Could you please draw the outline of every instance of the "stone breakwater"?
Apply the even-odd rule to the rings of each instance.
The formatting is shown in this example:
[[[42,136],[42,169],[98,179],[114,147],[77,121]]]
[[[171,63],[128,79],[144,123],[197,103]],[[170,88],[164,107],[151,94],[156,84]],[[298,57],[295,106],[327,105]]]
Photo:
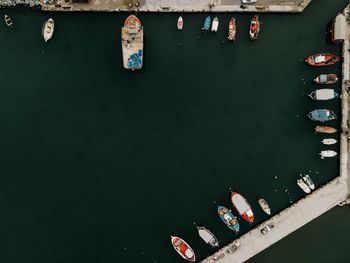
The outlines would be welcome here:
[[[8,7],[20,5],[29,5],[31,7],[38,6],[40,5],[40,1],[38,0],[0,0],[0,7]]]

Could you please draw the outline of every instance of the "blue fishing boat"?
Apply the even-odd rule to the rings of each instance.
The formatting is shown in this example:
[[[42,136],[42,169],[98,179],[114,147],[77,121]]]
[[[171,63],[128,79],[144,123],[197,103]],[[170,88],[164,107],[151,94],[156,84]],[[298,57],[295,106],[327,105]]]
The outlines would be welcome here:
[[[224,222],[229,228],[237,233],[239,232],[240,228],[237,218],[232,214],[231,210],[228,210],[226,207],[222,206],[218,206],[218,213],[223,222]]]
[[[318,121],[322,122],[329,121],[335,119],[336,119],[336,115],[333,111],[326,109],[319,109],[311,111],[308,115],[309,118],[314,121]]]
[[[209,31],[211,24],[211,17],[209,16],[207,16],[205,20],[204,25],[202,29],[202,30]]]

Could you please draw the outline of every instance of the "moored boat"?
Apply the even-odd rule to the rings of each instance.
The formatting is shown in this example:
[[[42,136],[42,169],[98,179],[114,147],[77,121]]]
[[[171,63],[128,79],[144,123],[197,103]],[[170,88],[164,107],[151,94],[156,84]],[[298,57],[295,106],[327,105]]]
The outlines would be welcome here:
[[[193,262],[196,260],[195,254],[193,250],[184,240],[179,237],[173,236],[171,236],[171,242],[173,246],[176,251],[183,259]]]
[[[329,121],[337,118],[334,112],[330,110],[326,109],[316,109],[318,110],[314,110],[309,113],[308,116],[311,120],[315,121],[324,122]]]
[[[202,30],[207,31],[209,31],[211,24],[211,17],[209,16],[207,16],[204,22],[204,24]]]
[[[249,33],[251,41],[252,40],[256,40],[258,37],[258,36],[260,29],[260,23],[258,17],[258,15],[254,15],[252,19],[251,20]]]
[[[134,70],[141,69],[143,65],[143,27],[139,19],[135,15],[131,15],[127,17],[121,30],[122,49],[123,59],[123,64],[124,68],[130,70]]]
[[[330,134],[338,132],[336,131],[338,130],[334,128],[329,126],[316,126],[315,129],[315,133],[325,133]]]
[[[314,79],[314,82],[318,83],[316,84],[332,84],[336,83],[338,79],[336,74],[322,74],[318,76]]]
[[[260,206],[265,213],[269,215],[271,215],[271,210],[268,204],[265,199],[261,198],[257,200],[259,201],[258,202]]]
[[[247,201],[243,196],[236,192],[231,192],[231,201],[234,207],[243,219],[250,223],[253,223],[254,219],[254,215],[252,210],[251,207]]]
[[[310,189],[313,190],[315,189],[315,186],[309,175],[305,174],[307,175],[303,175],[302,178],[303,180]]]
[[[218,213],[223,222],[232,230],[238,233],[240,229],[240,227],[239,223],[237,219],[230,210],[223,206],[218,206]]]
[[[311,191],[311,190],[307,185],[302,179],[298,179],[297,181],[297,185],[306,193],[310,193]]]
[[[14,26],[13,25],[12,19],[6,14],[4,16],[5,24],[10,27]]]
[[[205,242],[206,243],[213,247],[218,247],[219,245],[217,238],[215,236],[210,230],[203,226],[196,226],[199,235]]]
[[[337,140],[332,138],[326,138],[322,140],[322,143],[325,145],[332,145],[338,142],[337,141]]]
[[[216,32],[218,31],[219,21],[218,17],[215,17],[212,22],[211,28],[211,32],[217,33]]]
[[[330,100],[335,98],[339,96],[338,95],[334,90],[335,89],[318,89],[314,91],[313,91],[308,95],[311,99],[316,100]]]
[[[231,18],[229,22],[228,38],[227,36],[228,40],[232,41],[236,41],[236,25],[235,18],[231,17]]]
[[[52,38],[54,31],[54,20],[51,18],[49,18],[44,24],[42,30],[42,34],[45,41],[46,42]]]
[[[178,19],[177,24],[177,28],[180,30],[182,30],[183,26],[183,18],[180,16]]]
[[[336,154],[338,153],[332,150],[324,150],[319,153],[320,155],[320,157],[321,159],[334,157],[334,156],[338,155]]]
[[[338,56],[328,53],[320,53],[322,54],[318,54],[312,55],[305,59],[305,62],[311,66],[325,66],[332,65],[336,63],[340,60]]]

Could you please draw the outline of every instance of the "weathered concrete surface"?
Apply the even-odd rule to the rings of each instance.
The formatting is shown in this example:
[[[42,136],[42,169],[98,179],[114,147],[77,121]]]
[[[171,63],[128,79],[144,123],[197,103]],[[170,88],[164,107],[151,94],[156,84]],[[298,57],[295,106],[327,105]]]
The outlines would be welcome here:
[[[340,166],[339,177],[313,192],[290,207],[284,210],[257,227],[236,240],[241,244],[237,250],[231,253],[227,252],[235,241],[219,250],[218,252],[202,261],[202,263],[206,263],[221,262],[219,263],[243,262],[247,260],[268,247],[327,211],[337,205],[349,204],[350,183],[349,176],[350,163],[348,158],[350,150],[348,142],[350,138],[349,133],[349,109],[350,99],[349,97],[350,83],[349,79],[350,75],[350,45],[349,41],[350,35],[350,5],[345,8],[343,13],[346,17],[347,21],[346,35],[347,37],[343,42],[343,46],[342,50],[343,56],[342,74],[341,107],[342,116],[341,120],[340,149]],[[271,223],[275,226],[271,231],[264,235],[260,231],[264,226]]]
[[[47,11],[90,11],[113,12],[127,11],[150,12],[302,12],[304,9],[312,0],[258,0],[257,3],[242,6],[241,0],[91,0],[89,4],[78,3],[74,4],[71,3],[67,0],[57,0],[56,4],[47,5],[42,1],[42,10]]]

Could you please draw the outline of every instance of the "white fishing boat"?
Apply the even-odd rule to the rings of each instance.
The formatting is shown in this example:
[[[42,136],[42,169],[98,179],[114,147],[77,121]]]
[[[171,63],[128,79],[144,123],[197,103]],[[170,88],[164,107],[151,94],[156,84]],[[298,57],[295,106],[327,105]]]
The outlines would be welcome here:
[[[305,174],[307,175],[302,176],[303,181],[304,181],[311,190],[314,190],[315,188],[315,186],[309,175]]]
[[[308,95],[311,99],[316,100],[330,100],[335,98],[339,96],[338,95],[334,90],[335,89],[318,89],[314,91],[313,91]]]
[[[271,210],[268,204],[265,199],[261,198],[257,200],[259,201],[258,202],[260,206],[265,213],[269,215],[271,215]]]
[[[183,26],[183,18],[180,16],[178,19],[177,24],[177,28],[180,30],[182,30]]]
[[[215,17],[212,22],[211,28],[211,32],[215,32],[216,33],[218,31],[219,21],[218,17]]]
[[[325,145],[332,145],[337,143],[337,140],[332,138],[326,138],[322,140],[322,143]]]
[[[5,22],[7,26],[12,27],[13,25],[12,19],[7,15],[5,13],[4,18]]]
[[[46,42],[52,38],[54,31],[54,20],[51,18],[49,18],[44,24],[42,30],[42,34],[45,41]]]
[[[334,156],[338,155],[336,154],[338,153],[332,150],[324,150],[319,153],[320,155],[320,157],[321,159],[334,157]]]
[[[196,227],[198,231],[199,236],[209,245],[213,247],[218,247],[219,245],[218,241],[214,234],[208,229],[206,227],[202,227],[196,226]]]
[[[297,185],[306,193],[310,193],[311,191],[311,190],[308,186],[302,179],[298,179],[297,181]]]

